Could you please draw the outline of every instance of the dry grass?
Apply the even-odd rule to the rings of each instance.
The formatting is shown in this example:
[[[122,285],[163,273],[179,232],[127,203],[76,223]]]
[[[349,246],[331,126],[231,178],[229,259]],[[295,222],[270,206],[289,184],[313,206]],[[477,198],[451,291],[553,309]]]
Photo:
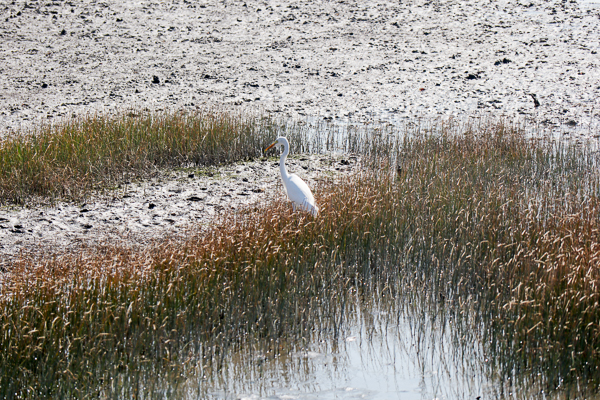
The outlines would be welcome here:
[[[158,387],[177,388],[199,364],[203,371],[219,371],[226,354],[253,341],[269,346],[275,342],[321,335],[335,337],[356,302],[373,301],[397,311],[412,312],[417,306],[453,319],[457,345],[469,346],[468,337],[482,340],[490,359],[491,373],[528,380],[532,373],[542,372],[535,380],[552,389],[575,382],[598,382],[600,341],[598,207],[598,158],[591,150],[565,143],[528,140],[518,131],[499,124],[475,131],[420,133],[398,137],[382,131],[363,138],[364,173],[315,188],[321,211],[318,219],[299,213],[290,215],[287,205],[275,202],[222,221],[206,233],[182,242],[160,242],[143,252],[108,247],[72,256],[54,256],[32,265],[27,259],[16,265],[0,290],[0,372],[0,394],[5,397],[84,397],[96,393],[106,397],[151,397]]]

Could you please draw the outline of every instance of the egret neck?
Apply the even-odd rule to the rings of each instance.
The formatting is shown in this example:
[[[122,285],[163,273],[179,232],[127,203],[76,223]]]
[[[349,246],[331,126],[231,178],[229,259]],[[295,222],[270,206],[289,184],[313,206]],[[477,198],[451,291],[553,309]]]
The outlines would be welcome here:
[[[280,161],[279,166],[282,180],[286,190],[286,194],[288,191],[287,183],[290,179],[291,178],[287,171],[285,164],[285,162],[289,153],[289,144],[287,140],[283,141],[283,151],[281,155],[280,156]]]

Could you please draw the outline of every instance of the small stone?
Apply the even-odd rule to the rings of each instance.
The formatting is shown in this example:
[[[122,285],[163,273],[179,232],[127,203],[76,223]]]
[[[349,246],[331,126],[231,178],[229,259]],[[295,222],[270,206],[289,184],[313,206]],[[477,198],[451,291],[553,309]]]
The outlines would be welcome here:
[[[507,58],[503,58],[502,60],[499,60],[494,63],[495,67],[496,66],[503,64],[507,64],[512,62],[511,60]]]
[[[155,84],[159,84],[160,82],[159,78],[157,77],[159,76],[154,75],[153,78],[152,83]]]
[[[61,36],[63,36],[67,34],[67,31],[64,29],[62,29],[60,33]]]
[[[43,88],[47,88],[48,86],[48,84],[46,83],[42,83],[41,86]]]
[[[151,202],[148,206],[149,209],[154,209],[156,206],[156,204],[152,203]]]
[[[193,178],[196,176],[192,173],[190,174],[188,174],[188,178]]]
[[[203,200],[203,198],[196,196],[191,196],[186,200],[194,202],[201,201]]]
[[[534,107],[536,107],[536,108],[540,106],[540,104],[535,94],[530,94],[530,95],[533,99],[534,103]]]

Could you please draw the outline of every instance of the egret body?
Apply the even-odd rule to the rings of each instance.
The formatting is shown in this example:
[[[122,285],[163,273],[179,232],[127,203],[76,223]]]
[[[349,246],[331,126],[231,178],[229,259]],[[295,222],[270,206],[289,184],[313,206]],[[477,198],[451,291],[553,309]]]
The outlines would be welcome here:
[[[288,197],[292,202],[294,210],[297,208],[309,212],[315,216],[318,214],[318,208],[316,205],[312,192],[306,183],[296,175],[292,174],[288,174],[285,164],[286,159],[289,153],[289,141],[284,137],[279,137],[275,142],[265,149],[265,152],[275,146],[281,146],[283,149],[280,158],[279,166],[282,180]]]

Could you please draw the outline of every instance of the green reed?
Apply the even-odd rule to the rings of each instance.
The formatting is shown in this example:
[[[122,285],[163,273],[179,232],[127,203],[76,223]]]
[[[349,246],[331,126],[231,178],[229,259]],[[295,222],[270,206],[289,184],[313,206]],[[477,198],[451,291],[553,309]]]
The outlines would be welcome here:
[[[198,376],[217,377],[226,369],[227,355],[250,345],[272,350],[280,341],[291,342],[316,336],[339,337],[352,311],[374,301],[380,307],[406,313],[427,310],[432,316],[441,315],[453,322],[456,343],[467,348],[473,339],[481,342],[490,359],[488,373],[554,389],[575,382],[598,382],[599,314],[598,303],[598,159],[591,149],[567,143],[527,139],[521,131],[502,125],[491,125],[477,129],[416,131],[398,135],[386,130],[357,133],[345,146],[363,155],[363,168],[359,174],[322,183],[314,192],[322,211],[317,219],[301,213],[291,214],[289,206],[280,200],[227,217],[208,231],[184,241],[163,241],[141,251],[109,247],[16,263],[0,289],[0,396],[7,398],[64,397],[153,398],[176,392]],[[333,134],[326,141],[341,140]]]
[[[41,129],[31,134],[14,134],[4,138],[0,145],[0,203],[25,203],[35,198],[79,200],[94,190],[116,185],[130,179],[145,177],[161,168],[195,165],[199,166],[214,165],[255,158],[261,155],[261,150],[280,128],[275,121],[266,117],[246,117],[219,112],[199,112],[131,113],[113,117],[93,116],[70,120],[58,125]]]

